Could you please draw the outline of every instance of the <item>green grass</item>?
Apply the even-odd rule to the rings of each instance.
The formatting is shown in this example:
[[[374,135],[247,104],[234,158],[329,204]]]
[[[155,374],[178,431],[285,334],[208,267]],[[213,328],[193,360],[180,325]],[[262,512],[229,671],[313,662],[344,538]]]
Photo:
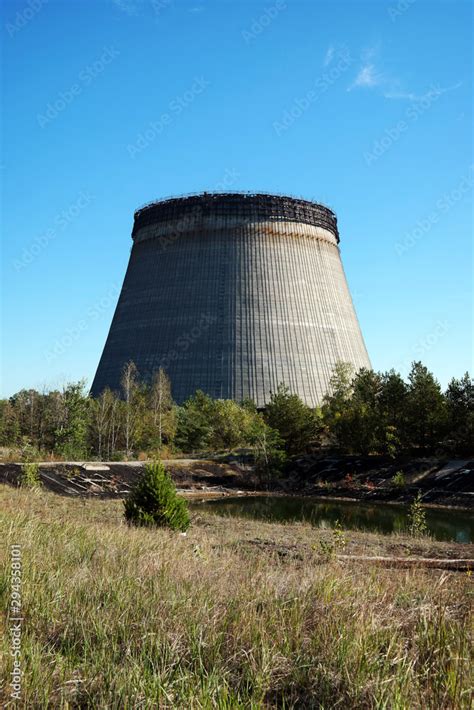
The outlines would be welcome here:
[[[21,544],[23,574],[22,701],[18,706],[28,708],[312,708],[469,708],[472,702],[472,658],[470,605],[472,580],[468,575],[424,570],[391,570],[353,563],[324,562],[318,551],[325,534],[306,525],[279,525],[196,514],[186,537],[163,529],[128,528],[122,520],[120,501],[86,501],[2,486],[0,492],[2,553],[7,571],[9,544]],[[346,551],[381,550],[410,545],[410,539],[351,533]],[[0,694],[3,705],[10,705],[8,678],[11,668],[8,635],[4,633],[1,649],[5,678]],[[448,551],[449,543],[413,542],[427,553]],[[4,570],[0,585],[4,610],[9,604],[9,577]],[[290,554],[280,554],[285,545]]]

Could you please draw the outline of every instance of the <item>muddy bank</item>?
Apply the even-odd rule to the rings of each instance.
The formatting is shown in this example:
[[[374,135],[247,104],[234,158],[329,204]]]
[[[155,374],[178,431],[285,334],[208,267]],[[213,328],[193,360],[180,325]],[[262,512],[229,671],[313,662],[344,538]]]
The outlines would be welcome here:
[[[39,464],[39,474],[43,485],[46,489],[62,495],[71,496],[82,496],[104,498],[122,498],[127,494],[140,475],[146,462],[45,462]],[[254,477],[252,467],[236,462],[224,462],[200,459],[177,459],[162,462],[170,473],[179,491],[190,495],[222,495],[240,492],[249,494],[256,491],[257,487]],[[23,464],[15,463],[0,463],[0,483],[7,483],[15,486],[19,484]]]
[[[462,459],[444,460],[429,458],[402,458],[395,460],[380,456],[308,457],[293,462],[286,480],[281,482],[282,488],[293,494],[332,498],[341,498],[374,502],[410,503],[420,490],[424,504],[474,509],[474,459]]]
[[[392,503],[409,503],[421,491],[424,504],[474,509],[474,460],[404,459],[393,460],[377,456],[306,456],[290,463],[285,473],[268,486],[260,485],[251,465],[246,461],[230,457],[226,460],[200,459],[178,459],[163,461],[180,491],[190,497],[204,497],[232,495],[249,495],[268,492],[293,495]],[[40,477],[45,488],[62,495],[107,498],[119,498],[125,496],[136,481],[146,462],[77,462],[57,463],[39,463]],[[16,463],[0,463],[0,482],[18,485],[23,465]]]

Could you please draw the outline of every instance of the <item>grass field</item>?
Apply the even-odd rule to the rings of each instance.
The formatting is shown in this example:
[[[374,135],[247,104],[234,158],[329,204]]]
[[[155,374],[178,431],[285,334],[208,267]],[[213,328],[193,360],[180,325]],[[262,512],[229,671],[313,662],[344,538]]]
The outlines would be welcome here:
[[[130,529],[123,523],[121,502],[74,499],[2,486],[0,490],[2,561],[1,591],[4,610],[10,605],[10,545],[20,545],[22,581],[21,700],[15,706],[29,708],[369,708],[401,709],[470,708],[472,703],[472,577],[468,574],[432,570],[382,569],[373,565],[322,557],[320,540],[330,542],[332,533],[301,524],[282,525],[196,514],[186,536],[161,530]],[[351,531],[345,534],[345,554],[383,554],[468,557],[468,547],[398,536],[385,537]],[[1,652],[3,680],[0,699],[4,707],[12,706],[10,680],[12,666],[8,618],[4,614]]]

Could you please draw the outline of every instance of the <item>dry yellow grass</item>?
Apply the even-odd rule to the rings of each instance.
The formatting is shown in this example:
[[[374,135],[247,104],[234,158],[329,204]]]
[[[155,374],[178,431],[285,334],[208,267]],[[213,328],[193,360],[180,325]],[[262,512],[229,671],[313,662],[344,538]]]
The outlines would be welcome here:
[[[21,544],[23,609],[21,662],[23,673],[20,708],[391,708],[470,708],[472,702],[471,611],[472,579],[469,575],[428,570],[389,570],[348,562],[322,561],[319,540],[330,535],[305,525],[280,525],[197,514],[186,536],[161,530],[128,528],[123,522],[120,502],[61,498],[50,493],[0,488],[2,554],[5,562],[0,586],[5,609],[10,602],[9,545]],[[461,546],[396,536],[385,537],[349,532],[345,553],[443,555],[469,556]],[[11,702],[9,680],[12,663],[8,633],[4,634],[1,648],[4,677],[0,698],[7,708]]]

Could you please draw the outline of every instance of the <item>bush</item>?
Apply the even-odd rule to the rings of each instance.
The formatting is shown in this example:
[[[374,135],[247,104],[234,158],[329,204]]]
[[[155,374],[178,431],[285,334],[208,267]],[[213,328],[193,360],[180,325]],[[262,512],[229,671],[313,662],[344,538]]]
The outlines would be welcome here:
[[[393,477],[392,479],[392,483],[395,487],[400,488],[404,488],[406,484],[406,480],[403,471],[399,470]]]
[[[419,490],[417,496],[413,501],[409,510],[409,519],[410,523],[409,528],[409,532],[412,536],[421,537],[428,534],[428,528],[426,520],[426,513],[422,505],[422,498],[421,493]]]
[[[131,491],[129,496],[124,502],[124,516],[129,523],[137,525],[169,527],[173,530],[185,531],[189,526],[190,522],[188,508],[186,501],[177,495],[175,486],[160,460],[147,465],[143,474]]]
[[[39,467],[37,463],[25,463],[22,468],[22,473],[20,479],[20,486],[32,489],[37,489],[41,487],[41,481],[39,473]]]
[[[348,542],[344,531],[338,520],[336,520],[334,527],[331,532],[331,540],[320,540],[319,543],[321,555],[327,562],[336,557],[337,553],[342,552],[345,548]]]

